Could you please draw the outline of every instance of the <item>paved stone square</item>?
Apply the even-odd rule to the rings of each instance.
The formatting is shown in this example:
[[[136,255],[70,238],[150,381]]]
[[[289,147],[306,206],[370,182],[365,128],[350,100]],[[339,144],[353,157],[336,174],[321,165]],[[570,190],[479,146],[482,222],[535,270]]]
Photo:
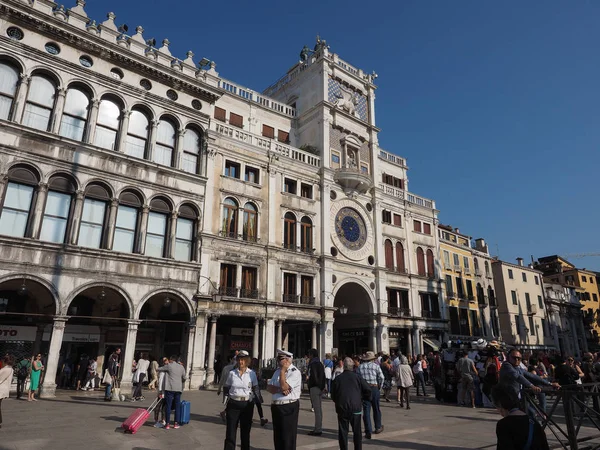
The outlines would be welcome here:
[[[146,391],[146,400],[142,402],[103,402],[102,392],[58,391],[56,399],[31,402],[10,398],[2,401],[3,424],[0,433],[0,450],[74,449],[89,450],[146,450],[201,447],[209,449],[222,449],[226,429],[217,414],[223,407],[215,391],[203,391],[185,392],[183,397],[191,402],[191,423],[175,430],[154,429],[150,420],[134,435],[124,434],[120,428],[121,424],[134,409],[150,405],[153,395]],[[384,432],[363,443],[366,449],[385,449],[396,448],[420,450],[449,449],[495,449],[495,425],[500,416],[492,409],[473,409],[438,403],[433,397],[414,397],[411,411],[398,408],[395,402],[382,404]],[[313,415],[310,410],[310,401],[306,395],[302,397],[298,431],[298,449],[338,449],[336,417],[332,400],[324,400],[324,434],[320,437],[307,436],[313,425]],[[273,449],[271,423],[263,429],[258,424],[258,416],[255,411],[255,424],[252,429],[251,442],[253,449]],[[270,394],[265,392],[265,416],[270,420]]]

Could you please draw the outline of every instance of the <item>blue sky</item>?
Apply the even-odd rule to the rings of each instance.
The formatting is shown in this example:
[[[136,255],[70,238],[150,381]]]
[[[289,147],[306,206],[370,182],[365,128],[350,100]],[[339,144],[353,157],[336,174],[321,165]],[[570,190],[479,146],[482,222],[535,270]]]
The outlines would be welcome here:
[[[554,254],[600,252],[597,229],[600,218],[597,196],[600,161],[600,58],[600,1],[575,1],[485,2],[470,0],[451,2],[417,0],[368,4],[356,0],[294,3],[287,4],[272,0],[256,2],[162,2],[154,0],[88,0],[86,9],[91,18],[102,21],[108,11],[116,12],[118,24],[143,25],[145,38],[170,39],[172,54],[184,59],[186,50],[194,50],[196,61],[204,56],[215,61],[221,76],[260,91],[284,74],[295,62],[304,43],[312,47],[317,33],[346,61],[369,72],[377,71],[376,116],[381,147],[408,158],[410,191],[436,200],[441,222],[459,227],[463,233],[487,239],[492,252],[511,262],[518,256],[528,258]],[[600,271],[600,256],[571,260],[579,266]]]

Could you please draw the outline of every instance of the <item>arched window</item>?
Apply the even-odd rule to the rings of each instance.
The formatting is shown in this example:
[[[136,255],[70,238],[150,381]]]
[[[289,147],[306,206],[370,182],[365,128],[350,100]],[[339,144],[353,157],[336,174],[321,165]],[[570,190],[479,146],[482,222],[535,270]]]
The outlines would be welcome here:
[[[386,269],[390,270],[394,270],[394,263],[393,246],[392,242],[388,239],[384,241],[385,259],[385,265]]]
[[[49,131],[52,114],[55,103],[56,87],[55,83],[45,76],[39,75],[34,75],[29,83],[29,90],[24,112],[23,125],[44,131]]]
[[[418,247],[416,251],[417,259],[417,265],[418,275],[424,276],[426,275],[425,260],[424,252],[422,248]]]
[[[154,154],[154,162],[167,166],[172,166],[173,156],[175,150],[176,140],[176,128],[171,121],[165,119],[161,119],[158,125],[156,142]]]
[[[25,167],[17,166],[10,169],[8,173],[8,181],[3,201],[2,212],[0,218],[0,234],[19,237],[24,237],[28,234],[30,225],[32,203],[33,203],[35,187],[39,182],[37,175],[31,170]]]
[[[435,275],[435,264],[433,251],[429,248],[426,253],[427,271],[427,276],[430,277],[434,277]]]
[[[146,156],[147,143],[149,134],[149,121],[148,116],[139,110],[135,109],[131,111],[124,152],[128,155],[142,159]]]
[[[78,240],[78,245],[93,248],[104,248],[106,222],[107,217],[106,212],[108,204],[111,197],[108,191],[104,186],[97,184],[91,184],[86,189]]]
[[[295,249],[296,245],[296,218],[294,214],[289,212],[284,215],[284,248],[291,249]]]
[[[0,119],[6,120],[10,119],[13,104],[15,97],[19,79],[19,70],[11,64],[4,61],[0,61]]]
[[[59,134],[64,137],[79,141],[83,141],[84,134],[86,126],[88,114],[88,109],[90,100],[87,94],[81,90],[76,88],[69,88],[66,95],[65,104],[63,112]]]
[[[140,197],[136,192],[128,191],[123,191],[119,197],[119,205],[116,220],[114,237],[112,249],[120,252],[133,253],[138,251],[139,227],[142,208],[142,201]]]
[[[485,272],[486,277],[489,277],[490,275],[490,269],[488,261],[487,260],[484,262]]]
[[[474,265],[475,275],[479,275],[480,274],[479,270],[478,259],[476,258],[474,258]]]
[[[230,198],[226,198],[223,203],[223,222],[221,231],[224,236],[232,238],[237,238],[237,215],[238,205],[236,201]]]
[[[185,133],[183,141],[182,170],[195,174],[199,173],[199,164],[201,147],[202,143],[201,136],[195,129],[188,128]]]
[[[257,210],[256,206],[251,203],[246,203],[244,207],[243,215],[243,239],[249,241],[257,241]]]
[[[117,138],[120,125],[121,111],[119,105],[110,99],[104,98],[100,102],[94,140],[94,145],[111,150],[116,150],[117,144]]]
[[[72,207],[72,202],[76,188],[75,184],[70,177],[63,175],[57,175],[50,178],[46,203],[40,235],[40,240],[59,243],[66,242],[69,219]]]
[[[166,241],[168,226],[168,220],[171,209],[168,203],[164,199],[156,198],[150,202],[150,211],[148,217],[146,240],[145,254],[149,256],[158,257],[165,257],[166,253]]]
[[[396,270],[401,273],[405,273],[406,271],[404,255],[404,249],[402,243],[398,241],[396,244]]]
[[[194,251],[195,247],[194,244],[196,237],[196,233],[195,233],[198,216],[196,209],[188,205],[184,205],[180,207],[179,216],[177,220],[176,239],[174,257],[176,260],[185,261],[193,261],[195,256]]]
[[[310,218],[305,215],[301,220],[301,251],[307,253],[312,253],[313,248],[313,244],[312,233],[313,226],[312,222]]]

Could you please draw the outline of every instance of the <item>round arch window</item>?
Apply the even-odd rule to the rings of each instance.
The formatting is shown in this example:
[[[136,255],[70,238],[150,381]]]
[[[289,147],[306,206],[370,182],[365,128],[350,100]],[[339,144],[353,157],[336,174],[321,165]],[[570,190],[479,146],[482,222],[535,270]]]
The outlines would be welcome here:
[[[60,52],[61,51],[59,46],[57,44],[50,42],[45,45],[45,50],[49,53],[53,55],[58,55]]]
[[[93,66],[93,60],[88,56],[84,56],[81,56],[79,60],[81,65],[85,67],[89,68]]]
[[[7,34],[10,38],[15,40],[19,40],[19,41],[23,39],[24,35],[23,31],[19,28],[15,27],[9,27],[6,32]]]
[[[121,80],[125,77],[124,76],[123,72],[120,69],[116,68],[112,68],[110,72],[111,77],[117,80]]]
[[[167,96],[170,100],[175,101],[178,99],[178,93],[171,89],[169,89],[166,93]]]
[[[192,107],[197,110],[201,110],[202,108],[202,104],[199,100],[195,99],[192,102]]]

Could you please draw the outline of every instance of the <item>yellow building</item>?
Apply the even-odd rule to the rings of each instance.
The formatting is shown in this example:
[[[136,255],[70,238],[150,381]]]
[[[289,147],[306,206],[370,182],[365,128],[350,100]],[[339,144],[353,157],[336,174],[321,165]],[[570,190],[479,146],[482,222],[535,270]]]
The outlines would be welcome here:
[[[482,239],[477,240],[475,246],[471,247],[471,237],[463,234],[457,229],[444,225],[439,225],[440,257],[443,274],[442,278],[445,285],[445,296],[447,301],[450,337],[451,340],[476,338],[498,336],[498,321],[493,319],[490,315],[490,304],[492,300],[495,306],[492,276],[490,269],[491,259],[487,251],[487,247]]]
[[[584,318],[588,333],[586,337],[591,350],[599,346],[600,327],[598,324],[600,317],[600,291],[598,286],[595,272],[584,269],[578,269],[571,263],[565,259],[557,255],[539,258],[536,268],[544,273],[544,278],[552,282],[574,287],[581,303],[584,314]]]

